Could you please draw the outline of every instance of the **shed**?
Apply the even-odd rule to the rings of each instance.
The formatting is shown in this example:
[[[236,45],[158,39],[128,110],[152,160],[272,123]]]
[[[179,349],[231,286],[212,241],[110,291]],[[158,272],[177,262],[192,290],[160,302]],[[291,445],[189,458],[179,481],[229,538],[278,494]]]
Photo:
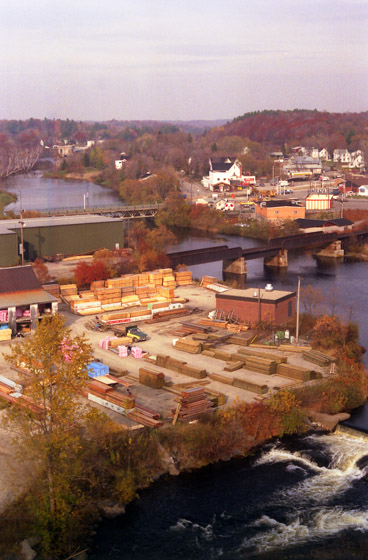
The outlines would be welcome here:
[[[12,330],[13,335],[22,330],[36,327],[40,318],[47,312],[57,312],[58,299],[52,295],[43,290],[40,282],[37,278],[32,267],[27,265],[5,268],[0,268],[0,323],[9,325]]]
[[[296,292],[274,290],[271,286],[264,289],[253,288],[243,289],[232,289],[225,292],[216,294],[216,311],[225,311],[225,314],[231,314],[236,315],[240,321],[253,325],[261,321],[269,321],[277,325],[282,325],[287,323],[295,317],[296,311]]]

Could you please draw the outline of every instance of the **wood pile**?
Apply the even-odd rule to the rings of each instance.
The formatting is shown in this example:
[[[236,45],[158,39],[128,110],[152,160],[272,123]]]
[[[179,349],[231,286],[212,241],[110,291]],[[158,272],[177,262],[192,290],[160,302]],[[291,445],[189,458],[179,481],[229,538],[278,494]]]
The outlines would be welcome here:
[[[208,285],[213,284],[218,282],[218,280],[216,277],[208,276],[203,276],[201,280],[200,286],[206,288]]]
[[[234,344],[241,346],[248,346],[250,342],[251,338],[249,335],[232,335],[228,340],[229,343]]]
[[[244,367],[245,363],[244,361],[229,361],[231,362],[227,362],[224,368],[224,371],[228,371],[230,372],[235,371]]]
[[[201,414],[205,413],[212,410],[213,404],[207,397],[203,387],[196,387],[192,388],[183,389],[180,396],[176,401],[180,406],[178,417],[179,420],[188,420],[196,417]],[[178,411],[173,408],[172,413],[174,414]]]
[[[53,296],[59,298],[60,296],[60,285],[55,283],[51,283],[53,284],[43,284],[42,287],[43,290]]]
[[[211,319],[207,318],[201,318],[200,320],[200,324],[203,325],[210,327],[218,328],[222,328],[226,329],[228,324],[228,322],[227,321]]]
[[[134,396],[124,394],[114,389],[114,386],[108,385],[101,382],[95,378],[89,381],[88,386],[87,384],[88,398],[96,402],[114,410],[114,407],[112,407],[100,402],[98,400],[88,397],[91,395],[98,397],[112,404],[116,405],[122,409],[128,409],[134,408],[135,404],[135,400]],[[123,412],[120,410],[115,408],[116,411]]]
[[[188,337],[184,338],[180,338],[176,341],[175,346],[176,349],[182,351],[193,354],[197,354],[201,353],[202,349],[202,346],[200,342],[193,340]]]
[[[312,351],[304,351],[302,352],[302,356],[305,360],[313,363],[322,367],[325,367],[336,361],[336,359],[328,355],[321,352],[314,350],[310,350]]]
[[[237,352],[238,355],[245,356],[250,356],[268,359],[274,360],[277,364],[283,363],[287,363],[287,357],[285,356],[281,356],[278,354],[270,352],[262,352],[254,351],[253,349],[249,348],[239,348]]]
[[[71,301],[67,298],[74,295],[77,295],[78,291],[77,286],[76,284],[69,284],[65,285],[61,285],[60,288],[60,296],[66,301]]]
[[[177,373],[181,373],[185,375],[199,379],[203,379],[208,375],[205,369],[196,368],[187,364],[187,362],[178,360],[166,355],[157,354],[156,359],[156,366],[163,367],[172,371],[176,371]]]
[[[245,368],[252,371],[266,375],[274,375],[277,371],[277,364],[275,360],[250,356],[245,356]]]
[[[231,384],[235,387],[240,388],[247,391],[259,394],[265,394],[268,390],[268,386],[264,384],[259,384],[240,378],[233,378],[233,383]]]
[[[149,409],[139,404],[136,404],[135,408],[127,413],[127,417],[134,421],[135,421],[147,427],[154,428],[162,427],[163,423],[160,419],[160,414]]]
[[[147,321],[147,322],[152,323],[162,322],[168,320],[172,318],[179,317],[184,315],[188,315],[190,312],[188,309],[184,308],[175,308],[177,309],[172,309],[160,312],[156,312],[152,318],[148,320]]]
[[[12,336],[12,330],[8,328],[4,328],[6,329],[0,329],[0,342],[3,341],[10,341]]]
[[[164,386],[165,382],[165,376],[162,372],[153,370],[146,368],[139,368],[139,383],[146,386],[156,389],[160,389]]]
[[[320,374],[312,370],[289,364],[283,364],[278,364],[277,370],[277,374],[283,377],[303,381],[308,381],[312,379],[316,379],[320,377]]]
[[[185,271],[179,271],[175,273],[175,279],[177,286],[181,286],[190,285],[192,284],[192,273],[189,269]]]
[[[240,388],[247,391],[259,394],[265,394],[268,390],[267,385],[263,384],[259,384],[237,377],[230,377],[219,374],[209,373],[208,377],[214,381]]]

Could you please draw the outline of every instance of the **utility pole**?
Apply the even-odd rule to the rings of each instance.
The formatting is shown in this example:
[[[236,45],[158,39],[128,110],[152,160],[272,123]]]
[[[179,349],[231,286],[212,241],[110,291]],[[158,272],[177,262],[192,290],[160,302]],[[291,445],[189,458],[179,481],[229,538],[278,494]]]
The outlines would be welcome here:
[[[296,319],[296,344],[300,343],[299,342],[299,328],[300,308],[300,290],[301,278],[302,277],[298,276],[298,281],[297,296],[297,300]]]
[[[20,202],[20,206],[19,213],[20,219],[19,223],[21,227],[21,240],[20,247],[21,261],[21,265],[24,266],[24,240],[23,229],[24,223],[22,217],[22,195],[21,191],[18,191],[20,196],[19,200]]]

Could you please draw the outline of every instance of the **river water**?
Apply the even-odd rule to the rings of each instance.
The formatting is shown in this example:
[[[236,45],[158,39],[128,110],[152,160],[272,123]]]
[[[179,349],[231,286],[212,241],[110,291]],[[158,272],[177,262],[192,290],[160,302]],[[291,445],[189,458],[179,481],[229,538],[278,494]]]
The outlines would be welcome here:
[[[22,175],[14,175],[5,179],[0,179],[0,189],[13,193],[18,197],[17,201],[6,206],[5,210],[12,210],[19,212],[21,202],[23,210],[50,210],[70,207],[74,208],[78,207],[83,208],[84,204],[88,207],[113,206],[120,202],[117,193],[110,189],[104,188],[89,182],[83,181],[66,181],[61,179],[43,178],[40,172],[34,172]]]
[[[299,438],[289,438],[263,446],[254,456],[210,466],[199,471],[162,479],[143,492],[139,499],[128,506],[126,516],[102,523],[95,538],[90,559],[95,560],[205,560],[210,559],[239,560],[256,558],[268,560],[334,560],[365,559],[368,554],[368,485],[366,477],[368,461],[368,442],[364,437],[356,438],[343,434],[315,435]],[[359,323],[362,344],[368,347],[368,321],[366,307],[368,296],[368,263],[324,262],[316,259],[311,252],[289,252],[289,268],[284,271],[263,268],[263,259],[248,261],[247,287],[263,287],[270,282],[278,289],[296,290],[299,275],[304,288],[310,283],[324,294],[324,302],[319,311],[335,312]],[[89,193],[90,206],[111,205],[117,202],[116,194],[92,184],[48,179],[33,175],[11,177],[0,186],[14,192],[21,191],[23,209],[47,209],[69,206],[83,206],[84,194]],[[224,244],[246,248],[264,244],[260,241],[238,237],[209,237],[191,234],[183,237],[173,250],[182,250]],[[209,275],[222,279],[222,262],[191,267],[194,277]],[[368,426],[368,408],[358,412]],[[19,210],[19,201],[12,208]]]

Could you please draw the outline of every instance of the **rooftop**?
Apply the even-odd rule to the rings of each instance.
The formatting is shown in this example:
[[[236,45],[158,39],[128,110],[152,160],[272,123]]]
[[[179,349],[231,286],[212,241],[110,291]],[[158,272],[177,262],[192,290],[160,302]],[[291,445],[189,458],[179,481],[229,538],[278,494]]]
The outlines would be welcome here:
[[[223,293],[217,293],[215,298],[230,299],[240,299],[250,301],[257,301],[259,296],[258,292],[258,288],[248,288],[246,289],[232,289],[227,291]],[[260,295],[261,301],[265,302],[266,301],[275,303],[282,300],[296,295],[296,292],[285,291],[272,289],[271,291],[264,289],[260,289]]]
[[[104,223],[118,221],[122,219],[90,214],[85,215],[57,216],[30,218],[21,219],[25,227],[47,227],[69,225],[73,225],[93,223]],[[20,228],[20,220],[19,219],[4,220],[0,220],[0,234],[8,233],[12,233],[12,230]]]

